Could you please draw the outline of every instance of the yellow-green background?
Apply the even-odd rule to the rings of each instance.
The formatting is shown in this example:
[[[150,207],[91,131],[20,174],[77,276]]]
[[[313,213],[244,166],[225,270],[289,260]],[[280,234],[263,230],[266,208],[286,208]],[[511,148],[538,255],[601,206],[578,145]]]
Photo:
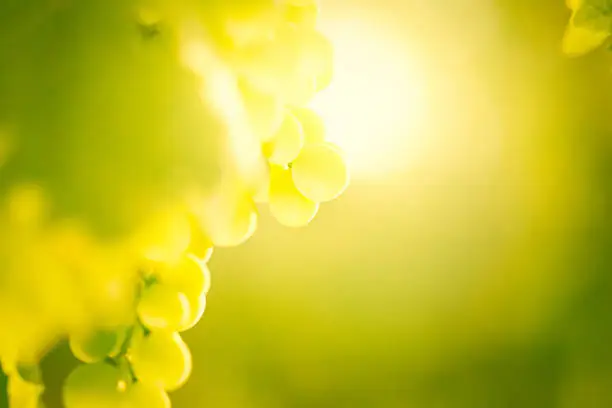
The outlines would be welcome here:
[[[559,45],[569,13],[562,0],[322,0],[323,19],[368,15],[391,26],[412,61],[427,73],[428,117],[414,134],[371,134],[372,150],[380,139],[394,137],[396,171],[370,178],[358,173],[343,198],[325,205],[309,228],[296,230],[280,227],[263,209],[257,234],[242,247],[216,251],[210,264],[214,279],[205,317],[197,327],[184,335],[195,357],[193,375],[185,387],[172,395],[174,407],[257,408],[327,407],[420,408],[612,408],[612,103],[611,62],[604,52],[572,61],[561,56]],[[45,366],[51,389],[69,368],[65,349],[53,352]],[[410,140],[421,140],[419,154],[414,154]],[[355,33],[354,47],[360,47],[359,32]]]

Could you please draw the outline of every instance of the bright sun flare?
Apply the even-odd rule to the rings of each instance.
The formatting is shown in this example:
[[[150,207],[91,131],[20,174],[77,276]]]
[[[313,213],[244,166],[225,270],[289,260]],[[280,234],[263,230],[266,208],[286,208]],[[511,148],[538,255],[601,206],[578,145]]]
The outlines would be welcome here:
[[[330,37],[336,50],[335,75],[331,86],[316,97],[311,106],[323,117],[328,128],[328,137],[330,141],[338,143],[346,152],[354,176],[361,178],[376,178],[405,169],[409,159],[419,148],[419,130],[424,122],[426,108],[423,76],[407,60],[407,46],[397,41],[401,36],[393,33],[383,24],[374,24],[356,19],[322,22],[324,32]]]

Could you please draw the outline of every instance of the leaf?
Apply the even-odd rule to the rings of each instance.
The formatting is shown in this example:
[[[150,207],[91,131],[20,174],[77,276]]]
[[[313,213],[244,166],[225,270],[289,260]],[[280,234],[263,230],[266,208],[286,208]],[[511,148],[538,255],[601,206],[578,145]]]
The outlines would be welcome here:
[[[569,23],[565,31],[562,43],[562,50],[565,55],[572,57],[578,57],[586,54],[596,49],[602,45],[610,35],[611,20],[610,16],[604,15],[592,6],[583,4],[583,7],[573,13]]]
[[[572,18],[572,23],[575,27],[586,28],[590,29],[594,31],[609,32],[612,24],[612,19],[609,12],[602,7],[590,4],[585,4],[574,12]]]
[[[607,40],[610,35],[608,32],[594,31],[588,29],[575,27],[569,25],[565,33],[562,43],[562,49],[563,53],[570,57],[577,57],[582,56],[598,48]]]

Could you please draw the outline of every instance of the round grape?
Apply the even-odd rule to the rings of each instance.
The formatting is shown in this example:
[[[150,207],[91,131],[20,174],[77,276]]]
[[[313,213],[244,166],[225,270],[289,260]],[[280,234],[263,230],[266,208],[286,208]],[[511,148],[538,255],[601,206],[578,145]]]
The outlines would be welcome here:
[[[189,247],[187,252],[198,258],[201,262],[206,263],[210,260],[214,251],[214,245],[203,229],[196,217],[190,216],[191,236]]]
[[[160,272],[160,282],[164,285],[172,288],[177,291],[185,294],[189,298],[197,297],[204,293],[208,293],[211,283],[210,271],[206,265],[198,259],[191,255],[186,255],[177,263],[169,266]]]
[[[258,89],[247,81],[244,80],[240,82],[240,89],[243,100],[244,106],[249,123],[255,134],[259,137],[260,141],[265,142],[271,140],[283,122],[284,112],[283,104],[279,98],[273,94]]]
[[[157,262],[168,262],[178,259],[189,246],[191,229],[188,217],[179,210],[172,211],[164,212],[153,221],[147,224],[136,237],[138,246],[146,248],[143,255],[145,259]]]
[[[302,128],[296,117],[289,111],[287,111],[283,122],[279,130],[271,141],[263,145],[263,150],[270,163],[284,166],[293,161],[299,155],[304,143],[304,138]]]
[[[330,143],[327,142],[323,143],[306,145],[296,160],[292,163],[292,172],[293,180],[297,189],[307,198],[316,202],[324,202],[333,200],[343,193],[347,186],[349,181],[349,175],[346,163],[340,149]]]
[[[71,334],[69,338],[69,346],[74,356],[81,361],[87,363],[92,363],[101,361],[107,357],[111,357],[117,354],[125,338],[125,329],[92,329]]]
[[[132,365],[133,372],[138,380],[144,383],[155,385],[168,391],[172,391],[178,389],[187,381],[192,369],[192,357],[189,349],[178,333],[173,333],[165,331],[153,331],[146,336],[129,352],[129,359]]]
[[[80,365],[71,372],[65,381],[63,387],[63,400],[66,408],[106,408],[116,406],[120,406],[124,400],[125,396],[122,390],[125,385],[122,381],[120,371],[116,368],[108,364],[99,362],[99,363]]]
[[[319,204],[308,199],[301,194],[294,185],[290,169],[277,168],[272,173],[271,177],[269,206],[272,216],[281,224],[288,227],[302,227],[307,225],[315,216],[319,208]]]
[[[316,0],[287,0],[284,6],[284,19],[288,22],[300,26],[311,28],[315,27],[320,11],[318,3]]]
[[[257,227],[258,214],[254,203],[251,198],[246,195],[238,194],[234,194],[230,191],[221,190],[218,194],[209,198],[205,205],[203,216],[206,229],[215,246],[220,247],[232,247],[240,245],[249,239],[254,233]]]
[[[141,321],[147,328],[154,329],[164,329],[173,331],[182,325],[190,317],[190,306],[186,295],[172,286],[158,283],[155,283],[144,289],[137,307],[137,314]]]
[[[205,311],[207,302],[205,293],[203,293],[196,297],[189,298],[190,309],[191,313],[188,320],[180,327],[178,329],[179,332],[183,332],[192,328],[200,321]]]
[[[171,402],[169,397],[165,390],[155,385],[141,382],[134,382],[126,391],[126,399],[124,408],[171,408]]]
[[[303,131],[305,144],[321,143],[325,141],[325,126],[321,117],[316,112],[309,108],[303,107],[290,107],[291,111],[300,123]]]

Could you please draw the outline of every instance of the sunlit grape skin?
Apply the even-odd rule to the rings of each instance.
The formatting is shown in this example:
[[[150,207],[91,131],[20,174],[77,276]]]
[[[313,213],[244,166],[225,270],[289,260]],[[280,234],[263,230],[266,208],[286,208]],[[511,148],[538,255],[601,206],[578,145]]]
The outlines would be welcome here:
[[[135,345],[129,352],[129,357],[134,374],[139,381],[157,386],[169,391],[177,390],[187,381],[192,369],[192,357],[189,349],[178,333],[172,333],[164,331],[152,331]]]
[[[189,217],[189,222],[191,227],[190,240],[189,246],[187,252],[191,255],[196,257],[201,263],[207,263],[210,259],[214,251],[214,245],[201,226],[196,217],[192,216]]]
[[[309,108],[305,107],[290,107],[290,110],[300,123],[303,131],[305,144],[321,143],[325,141],[326,132],[324,123],[321,117],[316,112]]]
[[[211,283],[210,271],[205,263],[201,261],[193,255],[188,254],[182,257],[178,263],[172,264],[167,267],[160,270],[159,275],[160,283],[186,295],[188,298],[195,297],[208,293]]]
[[[259,89],[251,84],[247,79],[239,82],[239,87],[244,105],[250,125],[254,133],[263,142],[271,140],[283,121],[284,115],[284,111],[282,101],[272,93]]]
[[[274,168],[271,175],[269,206],[272,216],[282,225],[289,227],[303,227],[309,224],[319,210],[319,204],[310,200],[305,197],[298,191],[293,182],[291,169]]]
[[[349,177],[347,166],[342,153],[338,147],[329,142],[306,145],[298,157],[292,164],[292,172],[293,180],[297,189],[307,198],[316,202],[325,202],[333,200],[343,193],[348,185]]]
[[[191,312],[189,302],[186,295],[173,286],[162,284],[164,283],[155,283],[144,289],[137,307],[137,313],[140,320],[147,328],[154,329],[175,330],[183,325],[188,318]]]
[[[304,144],[304,137],[302,127],[300,123],[297,119],[291,112],[287,110],[282,124],[278,131],[274,136],[274,138],[263,146],[264,154],[268,157],[268,161],[273,164],[280,165],[286,165],[293,161],[299,154]]]
[[[202,221],[210,238],[216,247],[232,247],[240,245],[248,240],[254,233],[257,227],[258,217],[258,213],[252,198],[245,194],[237,191],[231,190],[231,187],[225,189],[222,187],[216,194],[208,198],[203,204]]]
[[[161,388],[157,386],[140,382],[136,382],[127,387],[124,404],[121,408],[170,408],[171,404],[170,400],[166,392]]]
[[[63,400],[66,408],[106,408],[116,406],[121,406],[124,400],[124,395],[121,389],[121,374],[118,369],[108,364],[99,362],[101,363],[84,364],[77,367],[73,370],[64,382],[63,391]]]
[[[285,20],[293,24],[310,28],[315,27],[320,11],[318,3],[316,0],[287,0],[284,6],[283,14]]]
[[[189,318],[185,321],[183,325],[178,328],[178,331],[181,332],[186,331],[194,327],[201,319],[204,313],[206,308],[207,302],[206,294],[203,293],[198,296],[189,298],[190,310],[190,314]]]
[[[69,339],[69,345],[73,355],[83,362],[88,363],[93,363],[101,361],[108,356],[113,356],[117,353],[119,348],[125,337],[125,331],[122,327],[115,330],[107,329],[96,329],[86,330],[72,334]]]

